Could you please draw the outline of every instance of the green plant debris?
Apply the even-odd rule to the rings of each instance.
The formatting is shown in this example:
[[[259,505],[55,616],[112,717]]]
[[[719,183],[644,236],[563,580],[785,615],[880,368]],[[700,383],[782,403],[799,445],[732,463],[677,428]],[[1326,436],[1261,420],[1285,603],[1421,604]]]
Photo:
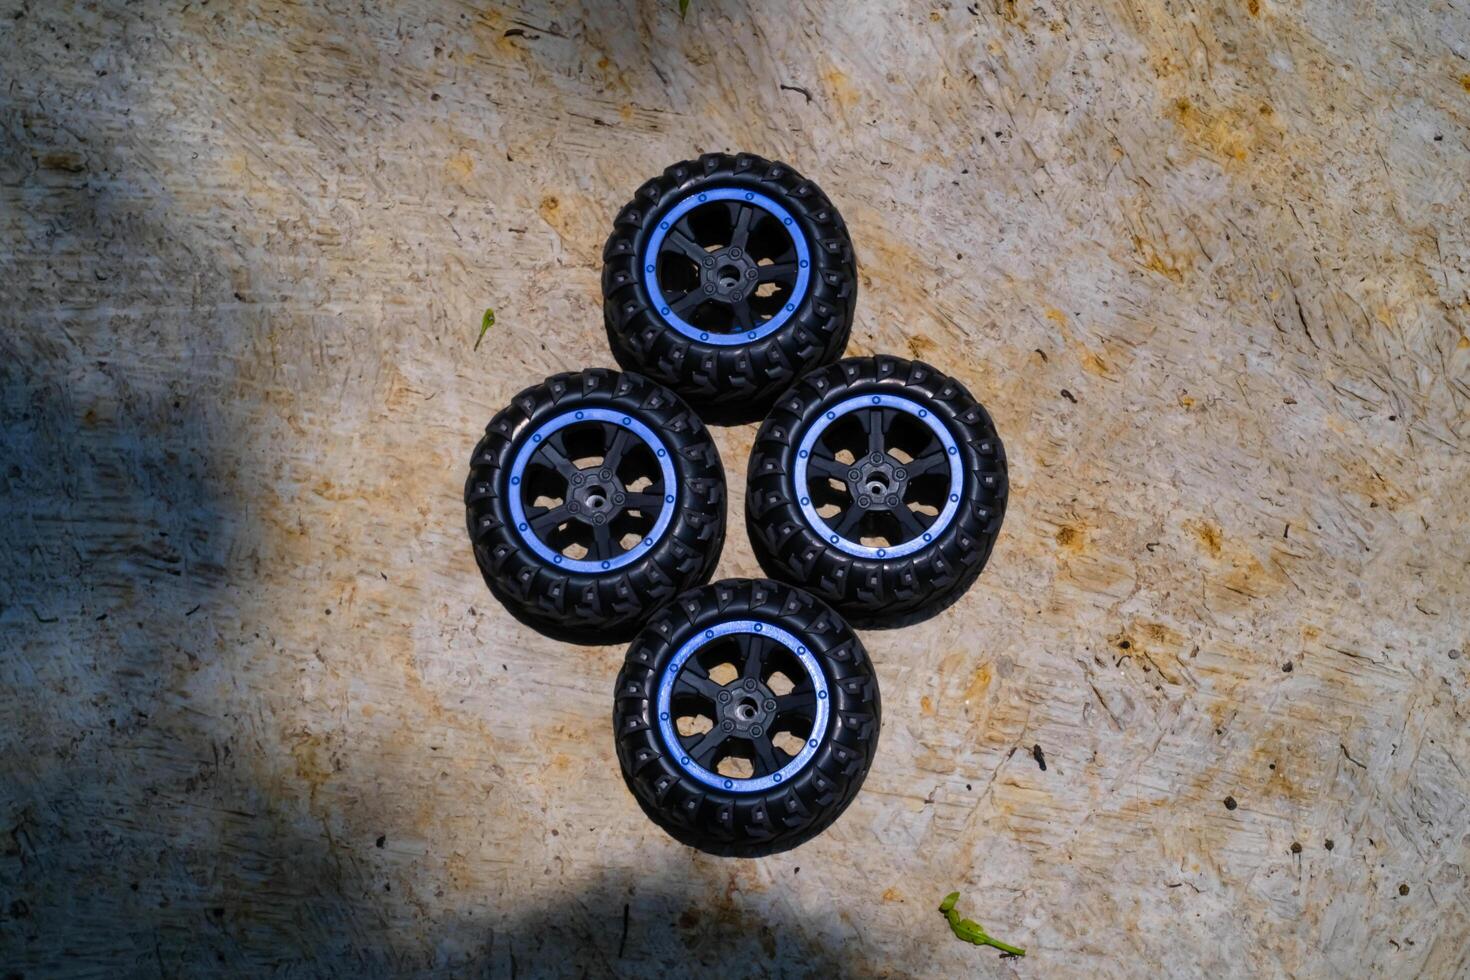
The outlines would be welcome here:
[[[1025,956],[1025,950],[997,940],[988,935],[980,924],[968,919],[961,919],[955,908],[961,894],[957,891],[946,896],[939,907],[939,911],[945,916],[954,934],[958,939],[977,945],[994,947],[1004,953],[1019,957]]]
[[[682,20],[687,14],[687,12],[690,5],[690,0],[679,0],[678,6],[681,18]]]
[[[495,314],[492,308],[486,308],[483,315],[479,335],[474,346],[474,350],[478,350],[481,342],[486,334],[495,322]]]

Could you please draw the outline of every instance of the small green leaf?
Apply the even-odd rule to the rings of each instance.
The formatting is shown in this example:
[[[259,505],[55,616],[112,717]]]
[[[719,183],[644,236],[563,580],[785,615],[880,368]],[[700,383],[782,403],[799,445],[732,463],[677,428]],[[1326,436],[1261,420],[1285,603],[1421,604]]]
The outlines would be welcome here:
[[[989,936],[981,925],[972,920],[961,918],[955,908],[960,896],[960,892],[952,892],[944,898],[939,908],[957,939],[977,945],[991,946],[1009,954],[1020,957],[1025,955],[1025,950],[999,941]]]
[[[678,6],[681,18],[682,20],[687,14],[687,12],[690,5],[690,0],[679,0]]]
[[[495,322],[495,314],[492,308],[486,308],[483,315],[480,332],[478,337],[474,346],[474,350],[478,350],[479,346],[485,335]]]

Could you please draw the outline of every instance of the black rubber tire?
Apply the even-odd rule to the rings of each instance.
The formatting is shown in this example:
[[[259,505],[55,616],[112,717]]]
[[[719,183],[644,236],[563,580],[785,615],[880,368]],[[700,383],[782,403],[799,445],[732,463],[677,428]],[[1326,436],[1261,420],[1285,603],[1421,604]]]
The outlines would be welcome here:
[[[696,414],[671,391],[641,376],[591,368],[577,373],[558,374],[525,390],[492,419],[474,451],[465,490],[467,524],[477,563],[491,592],[520,621],[546,635],[579,644],[626,643],[653,612],[685,590],[709,580],[718,559],[725,535],[725,479],[717,448]],[[568,409],[605,406],[629,414],[658,433],[668,446],[677,482],[674,518],[654,546],[636,561],[607,573],[577,573],[556,567],[530,550],[512,526],[507,501],[509,470],[521,445],[540,423]]]
[[[890,628],[909,625],[934,616],[960,598],[977,578],[992,552],[1004,515],[1008,486],[1004,448],[988,413],[960,383],[922,362],[882,356],[846,359],[807,376],[781,398],[757,434],[747,473],[746,523],[753,550],[763,570],[774,578],[798,583],[829,603],[858,628]],[[885,560],[854,556],[829,543],[806,520],[797,501],[792,473],[796,451],[805,430],[831,406],[854,394],[901,394],[929,408],[958,443],[965,474],[960,507],[953,520],[927,546],[903,557]]]
[[[881,721],[879,687],[865,648],[850,627],[831,609],[808,593],[770,580],[724,580],[684,594],[651,620],[631,645],[616,685],[613,720],[618,757],[625,782],[648,817],[681,843],[718,856],[757,857],[791,849],[824,831],[854,799],[875,756]],[[815,755],[788,782],[762,792],[732,793],[711,788],[683,771],[664,743],[653,714],[660,673],[683,643],[711,625],[748,616],[778,624],[805,643],[823,670],[831,695],[832,711]]]
[[[848,231],[837,209],[816,185],[787,165],[748,154],[705,154],[697,160],[677,163],[643,185],[617,215],[604,251],[603,287],[605,322],[612,353],[624,369],[643,373],[680,394],[709,422],[732,424],[759,420],[776,398],[803,374],[840,357],[849,338],[857,291],[856,263]],[[774,199],[795,217],[812,255],[812,282],[794,315],[775,332],[746,344],[726,346],[704,343],[675,331],[659,314],[638,271],[644,246],[663,215],[690,191],[712,186],[751,188]]]

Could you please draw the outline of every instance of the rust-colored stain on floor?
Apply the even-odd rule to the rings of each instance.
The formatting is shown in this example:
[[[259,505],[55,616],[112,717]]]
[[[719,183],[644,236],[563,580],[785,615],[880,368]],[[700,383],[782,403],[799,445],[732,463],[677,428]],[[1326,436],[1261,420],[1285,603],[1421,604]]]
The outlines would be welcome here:
[[[737,976],[1464,976],[1470,967],[1470,200],[1470,13],[1455,3],[1180,2],[863,4],[666,2],[488,5],[409,0],[389,5],[7,3],[0,10],[0,617],[0,962],[8,975],[655,975],[724,965]],[[526,631],[482,587],[463,532],[462,479],[479,429],[518,390],[554,372],[610,363],[600,313],[600,251],[615,207],[669,162],[727,148],[785,159],[823,186],[847,216],[862,274],[851,352],[918,356],[962,380],[992,411],[1012,464],[1011,507],[990,567],[963,601],[921,627],[865,635],[883,686],[884,727],[876,764],[853,808],[826,834],[794,852],[757,861],[716,860],[676,846],[644,818],[618,776],[609,721],[618,649],[567,647]],[[757,574],[740,519],[753,427],[717,431],[734,518],[718,575]],[[992,934],[1028,949],[1022,961],[954,941],[935,906],[952,889]],[[484,308],[498,323],[473,349]]]

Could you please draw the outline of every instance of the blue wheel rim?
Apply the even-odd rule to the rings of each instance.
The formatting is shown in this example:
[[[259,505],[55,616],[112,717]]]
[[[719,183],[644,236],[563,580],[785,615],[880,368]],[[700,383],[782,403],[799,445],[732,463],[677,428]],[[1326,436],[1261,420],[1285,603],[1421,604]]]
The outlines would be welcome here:
[[[672,329],[691,339],[714,345],[733,346],[758,340],[776,331],[792,317],[805,299],[811,278],[811,251],[800,225],[789,211],[767,195],[740,187],[724,187],[691,192],[659,219],[639,258],[645,287],[657,314]],[[681,300],[667,297],[659,282],[658,259],[666,239],[679,223],[695,208],[715,202],[732,202],[757,209],[778,222],[789,238],[795,255],[796,279],[780,308],[764,321],[727,333],[705,329],[688,322],[675,308]],[[718,298],[702,300],[720,302]]]
[[[823,412],[804,433],[797,446],[797,456],[792,475],[793,487],[801,512],[811,528],[828,544],[856,557],[880,560],[896,559],[916,552],[932,544],[954,519],[963,498],[964,471],[957,442],[949,430],[932,411],[912,399],[892,394],[867,394],[849,398]],[[905,540],[882,547],[865,545],[840,533],[819,513],[808,491],[809,469],[818,440],[834,422],[853,413],[873,409],[884,409],[906,413],[925,425],[933,435],[947,461],[948,487],[942,507],[929,525]],[[894,459],[895,468],[903,468],[903,464]]]
[[[679,648],[661,672],[655,707],[658,714],[659,728],[665,747],[678,767],[700,783],[715,789],[733,793],[761,792],[789,781],[807,765],[819,750],[830,716],[829,686],[818,662],[807,646],[787,630],[767,621],[743,619],[724,622],[702,630]],[[778,644],[800,663],[811,686],[810,696],[814,703],[812,725],[800,751],[777,770],[754,778],[728,777],[705,768],[691,757],[690,751],[676,731],[673,704],[675,687],[690,658],[719,638],[739,634],[750,634]]]
[[[579,573],[602,574],[613,572],[644,556],[655,546],[672,522],[676,508],[677,480],[670,450],[651,428],[629,413],[603,408],[586,408],[572,410],[554,417],[527,433],[506,475],[506,496],[513,525],[517,534],[531,551],[548,564],[558,569]],[[546,515],[528,515],[523,499],[528,465],[535,454],[546,446],[552,437],[566,428],[585,423],[607,423],[630,433],[644,444],[653,455],[661,475],[662,504],[653,525],[634,546],[617,555],[598,559],[572,558],[550,547],[537,533],[531,523]]]

